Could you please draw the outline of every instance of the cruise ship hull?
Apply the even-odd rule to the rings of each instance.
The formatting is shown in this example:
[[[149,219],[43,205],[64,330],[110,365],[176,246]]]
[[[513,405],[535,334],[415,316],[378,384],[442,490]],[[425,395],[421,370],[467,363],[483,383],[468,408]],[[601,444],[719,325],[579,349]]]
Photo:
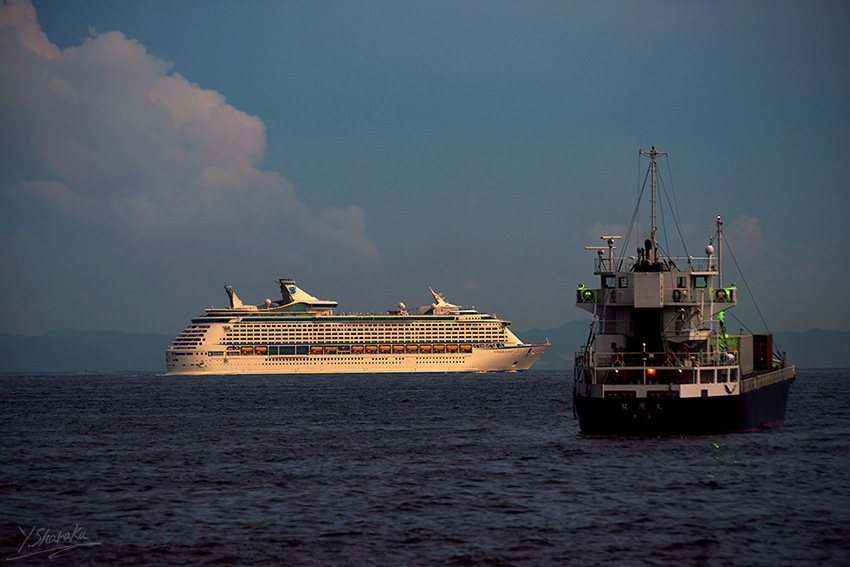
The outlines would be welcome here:
[[[786,405],[791,385],[794,381],[793,368],[782,369],[754,378],[744,380],[739,391],[732,394],[702,397],[676,397],[662,398],[574,395],[574,407],[581,431],[590,434],[651,435],[690,434],[707,434],[749,431],[784,425]],[[756,380],[765,381],[767,386],[757,387]]]
[[[496,348],[472,348],[467,352],[439,353],[398,353],[377,351],[373,353],[322,353],[286,356],[239,355],[233,356],[198,354],[176,357],[170,352],[167,356],[168,374],[181,375],[281,374],[378,373],[502,372],[528,370],[547,349],[548,344],[526,344],[519,346]]]

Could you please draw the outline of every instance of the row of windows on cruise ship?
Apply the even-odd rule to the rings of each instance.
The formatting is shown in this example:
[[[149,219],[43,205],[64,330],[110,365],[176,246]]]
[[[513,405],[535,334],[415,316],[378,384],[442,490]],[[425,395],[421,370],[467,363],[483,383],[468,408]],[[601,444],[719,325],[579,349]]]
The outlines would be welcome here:
[[[262,324],[256,323],[244,323],[234,325],[237,327],[256,327],[279,328],[301,328],[305,327],[328,328],[462,328],[485,327],[497,327],[501,325],[490,323],[478,323],[474,324],[454,323],[407,324],[389,324],[385,325],[381,324],[363,324],[341,323],[304,323],[276,324],[266,323]]]
[[[474,335],[501,336],[503,333],[489,331],[482,331],[478,332],[472,331],[465,332],[451,331],[428,333],[423,333],[411,332],[407,333],[391,332],[329,332],[314,331],[302,333],[281,333],[257,331],[248,331],[231,333],[229,336],[262,335],[289,336],[392,336],[415,336]],[[196,339],[185,339],[188,340],[198,340]]]
[[[415,322],[393,323],[360,323],[338,322],[312,322],[292,323],[252,323],[236,324],[237,327],[290,328],[301,328],[308,327],[325,328],[329,327],[346,328],[384,328],[435,327],[469,328],[476,327],[487,327],[498,328],[500,325],[493,323],[483,323],[476,321],[475,324],[452,322],[454,323],[440,322]]]
[[[241,328],[230,332],[235,334],[256,333],[299,334],[307,333],[362,334],[374,334],[378,333],[385,334],[414,334],[437,333],[498,333],[503,332],[499,329],[493,328],[453,329],[435,329],[431,330],[419,329],[355,329],[333,328],[318,329],[314,328],[292,329],[269,329]]]
[[[273,330],[242,329],[230,332],[230,335],[257,334],[271,334],[284,335],[307,334],[318,334],[325,335],[329,334],[338,335],[374,335],[378,334],[387,335],[405,335],[448,334],[501,334],[501,330],[487,329],[462,329],[426,331],[420,330],[391,330],[381,329],[359,330],[349,330],[325,329],[321,330],[313,329],[289,330]]]
[[[290,337],[401,337],[458,336],[487,336],[500,337],[505,336],[505,333],[497,332],[461,332],[453,331],[429,333],[419,333],[365,332],[358,333],[338,332],[320,332],[286,333],[262,332],[257,331],[255,332],[233,333],[226,335],[230,337],[261,336]],[[198,341],[198,339],[186,339]]]

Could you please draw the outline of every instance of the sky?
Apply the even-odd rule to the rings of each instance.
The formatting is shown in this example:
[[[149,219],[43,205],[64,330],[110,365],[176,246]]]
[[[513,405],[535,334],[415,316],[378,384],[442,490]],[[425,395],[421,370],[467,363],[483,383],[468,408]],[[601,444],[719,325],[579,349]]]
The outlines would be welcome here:
[[[0,332],[34,335],[58,328],[176,334],[205,308],[227,305],[226,283],[248,304],[280,299],[276,278],[292,278],[311,295],[340,302],[339,312],[384,312],[402,302],[409,306],[431,304],[430,285],[452,302],[510,319],[516,331],[554,328],[587,315],[574,305],[577,285],[597,286],[591,251],[604,233],[626,235],[648,164],[638,154],[654,145],[662,153],[659,232],[671,253],[680,253],[670,211],[677,210],[687,253],[701,257],[720,214],[734,262],[724,256],[725,276],[742,290],[734,314],[753,331],[850,330],[850,268],[841,253],[850,235],[850,6],[844,1],[677,1],[387,2],[220,1],[0,0]],[[640,205],[640,235],[649,226],[649,206]]]

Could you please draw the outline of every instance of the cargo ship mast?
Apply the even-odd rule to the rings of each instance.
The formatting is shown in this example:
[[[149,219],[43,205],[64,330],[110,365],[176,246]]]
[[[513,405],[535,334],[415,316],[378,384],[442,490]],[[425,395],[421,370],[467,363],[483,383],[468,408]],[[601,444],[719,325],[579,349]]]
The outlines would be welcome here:
[[[643,152],[639,150],[640,155],[650,158],[651,186],[651,231],[652,255],[650,258],[651,263],[657,262],[658,258],[656,234],[656,177],[657,165],[656,158],[659,156],[666,156],[667,152],[656,152],[654,145],[649,152]]]

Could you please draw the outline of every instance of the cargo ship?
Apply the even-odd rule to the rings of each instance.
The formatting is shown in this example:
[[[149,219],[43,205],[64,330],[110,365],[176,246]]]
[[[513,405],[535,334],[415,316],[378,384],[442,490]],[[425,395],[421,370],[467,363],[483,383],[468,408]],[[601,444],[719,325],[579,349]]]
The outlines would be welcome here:
[[[783,425],[790,388],[795,378],[795,367],[786,363],[785,353],[775,353],[771,334],[729,334],[725,324],[725,311],[737,305],[737,285],[724,285],[722,278],[723,222],[719,215],[716,220],[716,232],[705,249],[705,257],[669,257],[658,244],[656,230],[657,158],[666,154],[653,150],[639,154],[650,159],[646,177],[651,180],[651,233],[633,257],[615,253],[620,236],[601,236],[606,245],[586,247],[596,253],[594,276],[598,278],[598,287],[579,287],[576,291],[576,306],[593,314],[588,340],[574,358],[573,410],[582,432],[605,434],[702,434],[743,431]]]
[[[529,369],[548,348],[550,343],[525,344],[509,328],[512,322],[446,302],[443,295],[430,288],[433,298],[431,305],[408,310],[403,303],[383,314],[334,314],[339,302],[319,299],[302,290],[293,279],[278,279],[282,299],[257,305],[245,305],[229,285],[224,286],[230,302],[228,307],[207,309],[173,340],[166,350],[167,374],[288,374],[313,373],[460,372],[522,371]]]

